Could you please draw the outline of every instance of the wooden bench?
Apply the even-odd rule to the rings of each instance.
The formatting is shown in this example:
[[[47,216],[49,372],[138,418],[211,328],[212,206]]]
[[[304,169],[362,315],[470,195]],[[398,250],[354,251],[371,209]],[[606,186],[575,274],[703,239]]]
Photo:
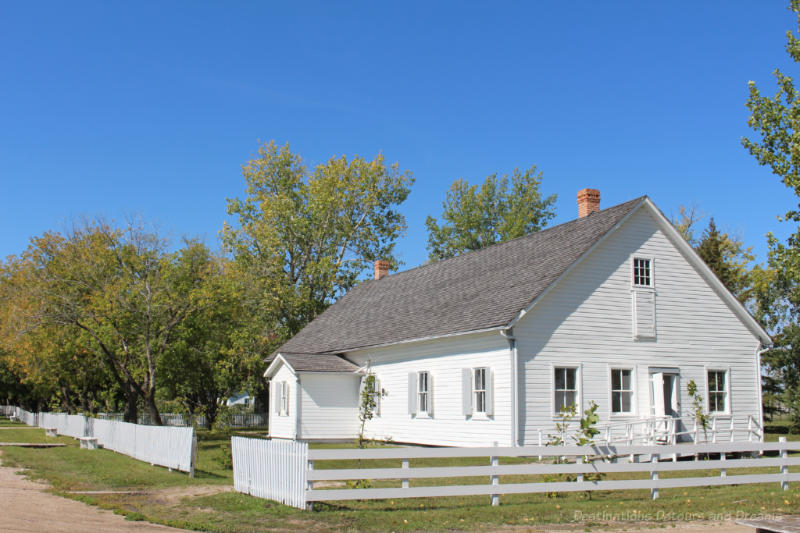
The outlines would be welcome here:
[[[80,442],[80,447],[86,449],[99,449],[97,438],[93,437],[79,437],[78,439]]]
[[[800,533],[800,516],[784,516],[770,519],[737,520],[736,524],[755,528],[756,533]]]
[[[57,437],[57,428],[45,428],[45,432],[47,437]]]

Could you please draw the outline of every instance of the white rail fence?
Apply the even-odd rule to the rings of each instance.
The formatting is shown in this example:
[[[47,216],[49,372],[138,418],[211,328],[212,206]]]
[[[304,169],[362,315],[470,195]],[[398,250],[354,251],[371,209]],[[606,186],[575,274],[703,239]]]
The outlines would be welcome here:
[[[16,408],[15,406],[6,406],[0,405],[0,415],[5,416],[11,416],[13,415]]]
[[[70,415],[62,413],[31,413],[20,408],[14,408],[13,413],[6,416],[13,416],[29,425],[49,429],[55,429],[58,434],[79,438],[89,437],[97,439],[97,443],[104,448],[124,454],[139,460],[173,469],[187,472],[193,477],[196,457],[196,440],[193,427],[148,426],[109,420],[103,420],[77,415]]]
[[[598,426],[599,434],[595,441],[602,444],[636,445],[641,444],[675,444],[683,442],[701,443],[706,442],[712,443],[730,441],[763,441],[763,429],[757,419],[751,415],[744,416],[711,417],[706,428],[702,427],[694,417],[646,417],[638,419],[603,424]],[[546,445],[547,437],[541,428],[538,432],[538,445]],[[562,440],[568,443],[570,435],[562,434]],[[578,429],[572,429],[571,434],[577,433]]]
[[[234,437],[232,441],[235,487],[237,491],[303,508],[322,501],[489,495],[493,505],[498,505],[500,495],[505,494],[644,489],[650,490],[652,498],[657,498],[661,488],[732,485],[755,483],[778,483],[787,491],[789,482],[800,481],[800,473],[789,473],[789,466],[800,466],[800,457],[789,457],[789,451],[800,450],[800,442],[734,442],[691,444],[618,446],[613,445],[503,448],[393,448],[371,449],[308,449],[304,442],[250,439]],[[315,462],[333,460],[388,460],[398,460],[400,467],[388,468],[315,469]],[[447,459],[464,457],[487,457],[486,466],[410,467],[410,459]],[[320,481],[331,483],[362,479],[400,482],[400,486],[356,489],[338,488],[314,488],[314,483]],[[409,480],[487,476],[487,483],[411,487]],[[540,475],[566,477],[571,475],[574,480],[499,483],[501,476],[519,476]],[[585,479],[587,474],[605,474],[632,473],[649,474],[649,479]],[[727,476],[728,468],[760,469],[775,468],[773,473],[757,472]],[[530,458],[530,463],[499,465],[499,457]],[[659,472],[686,472],[686,476],[659,479]],[[540,457],[568,459],[561,463],[535,461]],[[714,457],[708,460],[678,461],[679,457]],[[718,471],[712,478],[700,471]],[[759,458],[753,454],[769,454]]]
[[[300,441],[255,439],[239,437],[232,437],[231,442],[234,476],[234,487],[236,491],[262,498],[270,499],[295,507],[304,508],[306,503],[306,470],[308,466],[308,444]]]

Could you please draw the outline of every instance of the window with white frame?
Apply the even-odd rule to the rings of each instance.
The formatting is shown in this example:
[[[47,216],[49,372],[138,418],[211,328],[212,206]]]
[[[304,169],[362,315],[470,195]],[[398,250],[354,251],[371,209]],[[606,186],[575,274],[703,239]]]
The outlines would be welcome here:
[[[474,371],[473,390],[474,406],[474,413],[487,413],[487,368],[475,368]]]
[[[653,285],[652,267],[650,259],[646,258],[635,257],[633,260],[633,285],[639,287],[652,287]]]
[[[707,374],[708,384],[708,389],[709,413],[723,413],[727,412],[728,393],[728,386],[727,371],[723,370],[709,370]]]
[[[611,399],[612,413],[617,414],[630,414],[633,410],[633,390],[632,369],[611,369]]]
[[[430,409],[430,383],[429,374],[426,370],[418,373],[418,389],[417,396],[418,398],[417,413],[429,413]]]
[[[566,408],[572,405],[578,405],[577,368],[571,367],[556,367],[554,370],[554,410],[556,414],[560,412],[562,408]]]
[[[284,416],[288,416],[289,410],[289,383],[285,381],[281,382],[280,395],[280,415]]]

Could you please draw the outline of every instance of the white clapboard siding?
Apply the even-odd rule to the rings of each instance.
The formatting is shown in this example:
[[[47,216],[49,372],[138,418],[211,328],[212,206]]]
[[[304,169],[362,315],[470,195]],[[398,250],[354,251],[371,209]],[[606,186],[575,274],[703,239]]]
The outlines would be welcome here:
[[[511,354],[508,343],[498,332],[491,332],[371,349],[348,353],[347,358],[359,365],[369,364],[387,394],[381,401],[381,413],[366,423],[367,437],[432,445],[461,446],[511,445]],[[493,415],[466,416],[463,396],[466,390],[464,383],[464,370],[476,367],[489,367],[492,377]],[[429,371],[433,416],[411,413],[416,410],[416,379],[408,377],[420,371]]]
[[[103,447],[129,456],[142,461],[186,472],[193,472],[193,449],[194,429],[190,427],[148,426],[115,421],[95,419],[93,423],[93,435]]]
[[[322,372],[318,373],[300,373],[300,410],[298,415],[300,427],[298,438],[306,440],[310,439],[315,440],[329,439],[333,440],[352,439],[357,436],[359,429],[359,384],[361,376],[351,373],[339,373]]]
[[[750,436],[745,425],[749,415],[760,421],[759,375],[756,358],[759,341],[665,235],[648,212],[642,208],[568,274],[514,326],[520,361],[520,411],[522,436],[525,444],[538,444],[539,436],[555,433],[553,401],[553,367],[562,365],[579,367],[579,394],[584,408],[592,401],[597,402],[602,424],[651,416],[650,372],[658,368],[678,369],[679,415],[690,415],[691,401],[686,390],[689,380],[694,380],[703,398],[707,399],[706,370],[712,367],[729,371],[731,412],[736,417],[735,440],[746,440]],[[636,340],[634,311],[630,260],[635,256],[652,258],[657,269],[654,281],[655,337]],[[611,415],[610,368],[629,368],[633,370],[634,390],[634,413],[629,416]]]
[[[273,437],[293,439],[297,437],[297,419],[298,415],[297,388],[297,377],[286,366],[282,366],[270,380],[271,397],[269,431],[270,436]],[[282,383],[287,383],[288,389],[288,413],[281,412],[280,403],[280,389]]]
[[[308,445],[304,442],[278,439],[272,440],[232,437],[231,442],[235,490],[239,492],[301,508],[305,507],[306,480],[305,476],[308,463]]]

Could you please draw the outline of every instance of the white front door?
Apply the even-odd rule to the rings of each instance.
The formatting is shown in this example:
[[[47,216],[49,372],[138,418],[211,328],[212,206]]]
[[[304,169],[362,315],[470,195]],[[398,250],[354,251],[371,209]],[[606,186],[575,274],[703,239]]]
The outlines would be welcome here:
[[[659,372],[651,374],[651,386],[652,412],[655,417],[679,417],[679,382],[677,373]]]

